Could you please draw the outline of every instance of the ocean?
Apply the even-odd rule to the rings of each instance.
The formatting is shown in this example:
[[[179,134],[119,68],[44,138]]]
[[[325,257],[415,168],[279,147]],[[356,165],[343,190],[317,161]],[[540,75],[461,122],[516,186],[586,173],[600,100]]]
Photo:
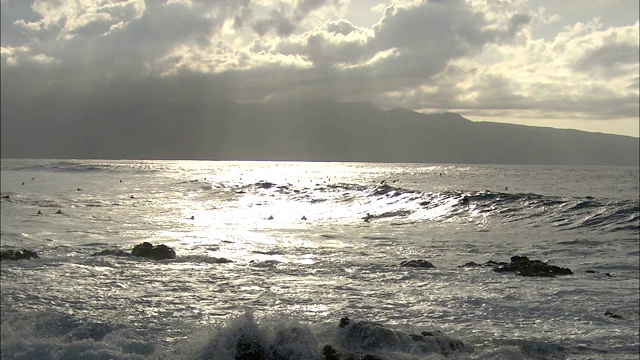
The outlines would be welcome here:
[[[637,359],[640,354],[640,168],[636,167],[534,166],[288,162],[43,160],[1,159],[1,251],[29,249],[39,258],[1,261],[1,359],[561,359]],[[523,276],[522,272],[500,272],[517,255],[571,270],[571,275]],[[144,242],[166,245],[176,251],[173,260],[129,256],[134,247]],[[415,259],[434,266],[420,267],[402,266]]]

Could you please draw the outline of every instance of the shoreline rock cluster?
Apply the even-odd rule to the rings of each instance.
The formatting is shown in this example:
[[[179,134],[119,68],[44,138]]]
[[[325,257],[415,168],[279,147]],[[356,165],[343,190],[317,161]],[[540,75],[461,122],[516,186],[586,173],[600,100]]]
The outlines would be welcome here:
[[[458,266],[459,268],[464,267],[492,267],[494,272],[503,273],[512,273],[516,275],[527,277],[554,277],[558,275],[572,275],[573,273],[570,269],[548,264],[539,260],[531,260],[525,256],[512,256],[509,263],[505,262],[498,262],[491,260],[484,263],[469,262],[463,265]],[[428,269],[437,268],[431,262],[421,259],[402,261],[399,266],[404,267],[411,267]],[[595,272],[587,270],[586,272]],[[608,277],[612,275],[607,273]]]
[[[144,242],[135,246],[130,253],[120,249],[116,250],[107,249],[93,254],[90,256],[130,256],[139,257],[156,260],[175,259],[176,257],[176,253],[174,249],[164,244],[154,245],[148,242]]]
[[[465,264],[457,267],[475,267],[488,266],[493,267],[493,271],[500,273],[512,273],[516,275],[528,277],[554,277],[558,275],[572,275],[573,273],[570,269],[548,264],[539,260],[531,260],[525,256],[512,256],[509,263],[503,262],[497,262],[490,260],[482,264],[471,262]]]
[[[457,267],[493,267],[493,271],[500,273],[512,273],[516,275],[527,277],[554,277],[558,275],[572,275],[573,273],[570,269],[548,264],[539,260],[531,260],[525,256],[512,256],[509,263],[490,260],[484,263],[469,262]],[[156,260],[175,259],[177,254],[174,249],[164,244],[154,245],[148,242],[144,242],[141,244],[135,245],[130,253],[120,249],[116,250],[108,249],[93,254],[90,256],[130,256],[139,257]],[[5,250],[1,251],[1,260],[10,260],[15,261],[25,259],[38,259],[39,257],[35,251],[24,249],[22,251],[12,250]],[[402,261],[399,266],[404,267],[408,267],[430,269],[437,268],[431,262],[421,259]],[[608,272],[606,275],[611,276]]]
[[[23,259],[35,259],[39,258],[36,252],[31,250],[23,249],[22,251],[10,250],[5,250],[1,251],[0,256],[0,261],[8,260],[15,261]]]

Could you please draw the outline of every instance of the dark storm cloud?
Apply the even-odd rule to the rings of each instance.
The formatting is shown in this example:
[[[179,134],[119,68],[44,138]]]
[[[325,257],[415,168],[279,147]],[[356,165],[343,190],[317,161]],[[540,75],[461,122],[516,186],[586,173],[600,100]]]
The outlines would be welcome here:
[[[202,76],[206,79],[222,78],[233,79],[233,85],[223,82],[212,82],[232,87],[229,93],[237,93],[240,99],[277,98],[283,96],[314,97],[326,92],[333,97],[348,96],[365,100],[373,95],[372,91],[388,91],[420,83],[442,70],[450,59],[465,56],[479,51],[485,43],[495,41],[498,30],[483,31],[488,22],[481,13],[474,12],[461,1],[441,4],[426,3],[415,8],[389,7],[380,21],[370,30],[359,28],[345,20],[330,21],[313,31],[281,40],[277,45],[264,48],[272,55],[298,56],[312,62],[316,68],[264,64],[247,69],[227,70],[225,75]],[[61,63],[57,69],[72,73],[86,71],[87,75],[77,77],[75,81],[80,88],[87,88],[80,82],[111,74],[122,74],[128,76],[142,76],[146,73],[166,71],[174,64],[169,60],[159,61],[179,45],[188,44],[206,49],[210,38],[220,29],[227,16],[232,19],[237,15],[245,21],[250,19],[250,2],[244,2],[235,7],[219,2],[214,11],[198,2],[189,7],[176,3],[148,2],[142,14],[136,17],[132,11],[127,18],[113,16],[98,17],[75,29],[74,36],[59,48],[45,52]],[[254,22],[254,29],[260,33],[267,33],[273,27],[283,37],[296,29],[293,20],[299,18],[303,12],[313,11],[327,5],[328,1],[304,1],[295,3],[294,9],[275,9],[266,23]],[[101,31],[109,26],[114,26],[105,36],[95,36],[95,32]],[[507,36],[513,31],[505,27],[500,34]],[[187,72],[180,70],[174,76],[184,76]],[[67,80],[65,84],[73,87],[74,80]],[[245,91],[256,96],[241,96]],[[53,71],[56,67],[51,65],[47,68]]]
[[[370,30],[359,28],[344,20],[327,22],[314,31],[310,31],[300,36],[281,41],[275,49],[279,53],[301,55],[313,63],[315,68],[306,70],[301,80],[299,74],[292,78],[300,81],[296,95],[301,97],[316,96],[319,91],[327,91],[334,98],[343,97],[366,101],[376,97],[379,93],[416,86],[429,81],[431,77],[443,71],[451,60],[479,53],[485,44],[498,42],[516,35],[515,29],[528,21],[527,16],[517,16],[512,25],[501,28],[488,28],[489,23],[482,13],[475,12],[461,1],[439,3],[425,3],[416,7],[407,8],[391,6],[386,9],[380,21]],[[314,88],[303,85],[310,81],[316,84]],[[272,96],[279,97],[278,90],[274,88]]]

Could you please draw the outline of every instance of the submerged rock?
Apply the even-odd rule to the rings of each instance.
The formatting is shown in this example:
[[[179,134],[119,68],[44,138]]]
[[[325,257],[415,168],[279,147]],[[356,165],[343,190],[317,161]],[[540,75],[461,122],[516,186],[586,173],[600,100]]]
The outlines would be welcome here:
[[[607,277],[612,277],[612,276],[609,272],[603,273],[602,273],[598,271],[592,270],[585,270],[585,273],[598,274],[602,274]]]
[[[115,256],[132,256],[132,254],[119,249],[117,250],[108,249],[98,252],[94,253],[90,256],[110,256],[108,255]]]
[[[405,267],[411,267],[430,268],[435,268],[435,266],[431,263],[430,262],[425,260],[420,259],[418,260],[401,261],[400,266]]]
[[[481,264],[471,261],[457,267],[494,267],[509,264],[506,262],[496,262],[492,260],[490,260],[486,262]]]
[[[156,260],[169,259],[175,259],[176,255],[175,251],[171,248],[163,244],[155,246],[148,242],[143,243],[135,246],[131,253],[134,256],[147,258]]]
[[[5,260],[10,260],[15,261],[23,259],[35,259],[39,258],[36,252],[30,250],[24,249],[21,251],[11,250],[7,250],[1,251],[0,256],[0,260],[4,261]]]
[[[461,340],[452,338],[447,336],[437,329],[436,331],[424,331],[420,334],[426,338],[433,339],[439,345],[440,349],[440,353],[446,356],[452,354],[456,352],[461,352],[467,350],[465,344]],[[419,338],[415,337],[414,338],[415,341],[422,341],[424,340]]]
[[[622,316],[609,311],[605,311],[604,314],[606,316],[616,319],[623,319],[623,317]]]

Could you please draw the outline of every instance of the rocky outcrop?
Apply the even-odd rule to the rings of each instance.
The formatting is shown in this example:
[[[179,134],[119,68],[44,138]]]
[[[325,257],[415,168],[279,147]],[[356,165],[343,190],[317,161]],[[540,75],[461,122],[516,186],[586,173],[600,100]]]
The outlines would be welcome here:
[[[494,272],[505,273],[513,273],[516,275],[530,277],[554,277],[557,275],[570,275],[574,273],[568,268],[564,268],[553,265],[550,265],[540,260],[531,260],[525,256],[513,256],[510,263],[502,262],[496,262],[490,259],[487,263],[479,264],[472,261],[458,267],[475,267],[488,266],[493,267]]]
[[[429,268],[435,268],[435,266],[431,263],[430,262],[425,260],[420,259],[418,260],[401,261],[400,266],[405,267],[410,267]]]
[[[568,268],[563,268],[545,263],[539,260],[531,260],[525,256],[513,256],[511,259],[511,263],[495,267],[493,271],[500,272],[509,272],[514,273],[517,275],[531,277],[553,277],[557,275],[570,275],[574,273]]]
[[[464,344],[461,340],[450,337],[438,330],[424,331],[419,334],[412,334],[389,329],[378,323],[366,321],[353,321],[347,317],[342,317],[339,322],[340,333],[338,337],[340,348],[329,345],[325,345],[322,352],[327,360],[383,360],[375,353],[379,351],[404,351],[408,342],[416,344],[412,348],[412,354],[420,353],[425,354],[434,353],[448,356],[457,353],[473,351],[471,347]],[[350,350],[357,349],[357,351]]]
[[[21,251],[11,250],[7,250],[1,251],[0,256],[0,261],[9,260],[15,261],[23,259],[35,259],[39,258],[36,252],[30,250],[24,249]]]
[[[163,244],[155,246],[148,242],[143,243],[135,246],[131,253],[134,256],[147,258],[156,260],[169,259],[175,259],[176,255],[175,251],[171,248]]]
[[[129,252],[119,249],[107,249],[92,254],[91,256],[118,256],[125,257],[134,256],[157,260],[168,259],[176,259],[176,252],[171,248],[163,244],[155,246],[148,242],[145,242],[137,245]]]

